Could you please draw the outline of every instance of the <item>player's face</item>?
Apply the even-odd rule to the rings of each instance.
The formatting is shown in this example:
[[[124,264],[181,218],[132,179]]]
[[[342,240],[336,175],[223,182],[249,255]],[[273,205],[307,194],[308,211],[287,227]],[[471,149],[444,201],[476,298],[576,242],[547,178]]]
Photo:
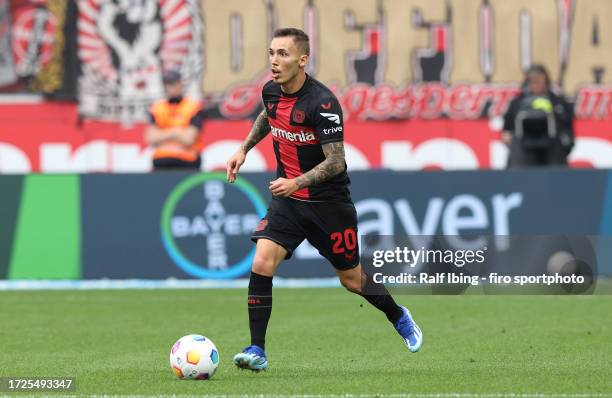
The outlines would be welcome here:
[[[531,72],[528,76],[528,88],[530,92],[536,95],[541,95],[546,93],[547,89],[546,78],[544,74],[537,72]]]
[[[273,79],[277,84],[284,84],[294,79],[305,66],[308,58],[308,55],[302,53],[295,44],[293,37],[278,37],[273,39],[270,45],[269,52],[269,57]]]

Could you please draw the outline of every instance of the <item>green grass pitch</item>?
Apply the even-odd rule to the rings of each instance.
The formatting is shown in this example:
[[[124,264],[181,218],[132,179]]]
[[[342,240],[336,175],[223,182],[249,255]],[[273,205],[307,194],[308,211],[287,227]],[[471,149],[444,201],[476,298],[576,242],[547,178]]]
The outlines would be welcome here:
[[[318,395],[471,394],[521,394],[605,396],[612,393],[612,296],[397,296],[397,301],[408,306],[422,328],[425,338],[421,353],[411,355],[385,317],[362,299],[339,288],[317,289],[278,289],[274,290],[274,305],[267,341],[270,370],[256,374],[235,369],[231,357],[249,343],[245,290],[133,290],[0,292],[0,377],[12,376],[29,377],[73,376],[77,378],[75,395],[299,395]],[[176,339],[188,333],[201,333],[212,339],[220,351],[220,368],[211,381],[188,381],[175,378],[168,364],[169,350]]]

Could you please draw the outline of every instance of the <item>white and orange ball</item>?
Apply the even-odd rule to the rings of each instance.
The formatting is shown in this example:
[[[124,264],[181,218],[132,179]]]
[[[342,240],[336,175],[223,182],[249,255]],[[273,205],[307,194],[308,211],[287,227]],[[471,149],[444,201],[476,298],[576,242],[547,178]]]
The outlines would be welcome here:
[[[170,366],[177,377],[181,379],[185,379],[208,380],[213,376],[219,365],[219,356],[218,351],[214,343],[203,335],[192,334],[183,337],[176,341],[171,349],[170,356]]]

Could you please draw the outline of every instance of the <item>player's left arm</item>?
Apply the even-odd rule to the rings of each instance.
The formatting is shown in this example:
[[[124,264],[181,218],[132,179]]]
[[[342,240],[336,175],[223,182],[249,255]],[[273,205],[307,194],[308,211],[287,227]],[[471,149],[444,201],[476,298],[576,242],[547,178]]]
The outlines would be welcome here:
[[[328,180],[345,171],[346,167],[344,145],[342,141],[326,143],[322,145],[322,149],[325,156],[325,160],[306,173],[296,178],[296,182],[299,189],[319,184]]]
[[[312,169],[304,174],[293,179],[279,178],[271,182],[269,187],[272,194],[276,196],[289,196],[296,191],[303,188],[313,186],[325,182],[346,170],[344,145],[342,141],[326,143],[321,146],[326,159]]]

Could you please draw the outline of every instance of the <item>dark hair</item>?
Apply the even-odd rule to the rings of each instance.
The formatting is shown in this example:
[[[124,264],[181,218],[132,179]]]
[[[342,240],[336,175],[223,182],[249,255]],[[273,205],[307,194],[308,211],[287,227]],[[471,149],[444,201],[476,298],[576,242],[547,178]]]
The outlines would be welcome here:
[[[534,64],[529,67],[525,73],[525,79],[523,85],[523,86],[527,86],[529,82],[529,75],[532,73],[537,73],[542,74],[545,78],[545,80],[547,88],[551,88],[551,80],[548,71],[544,65],[540,64]]]
[[[175,70],[168,70],[163,74],[162,79],[163,83],[166,84],[173,84],[181,81],[182,79],[180,72],[179,72]]]
[[[295,28],[281,28],[276,30],[273,34],[273,38],[282,37],[293,37],[294,42],[298,48],[305,54],[308,55],[310,54],[309,39],[308,35],[303,31],[299,29]]]

